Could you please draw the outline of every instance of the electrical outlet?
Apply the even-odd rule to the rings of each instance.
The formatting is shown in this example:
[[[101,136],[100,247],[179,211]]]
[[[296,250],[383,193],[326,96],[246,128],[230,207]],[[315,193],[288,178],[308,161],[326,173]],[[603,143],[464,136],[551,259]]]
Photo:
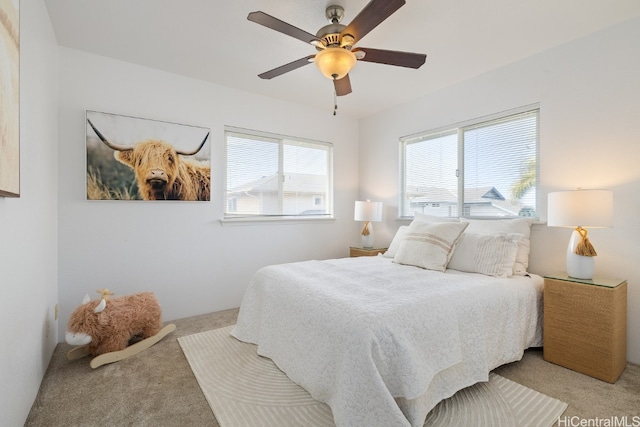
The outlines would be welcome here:
[[[59,309],[58,304],[56,304],[54,310],[54,320],[58,321]]]

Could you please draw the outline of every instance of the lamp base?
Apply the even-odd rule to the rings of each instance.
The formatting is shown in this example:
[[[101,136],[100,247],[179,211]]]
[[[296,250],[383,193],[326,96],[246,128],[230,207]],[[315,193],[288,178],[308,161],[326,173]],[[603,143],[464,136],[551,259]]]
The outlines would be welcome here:
[[[373,226],[370,221],[366,221],[361,233],[362,241],[362,247],[365,249],[372,249],[373,247]]]
[[[574,230],[571,236],[567,250],[566,267],[567,273],[570,277],[589,280],[593,278],[595,267],[595,261],[594,257],[577,255],[575,252],[577,246],[583,238],[578,231]]]

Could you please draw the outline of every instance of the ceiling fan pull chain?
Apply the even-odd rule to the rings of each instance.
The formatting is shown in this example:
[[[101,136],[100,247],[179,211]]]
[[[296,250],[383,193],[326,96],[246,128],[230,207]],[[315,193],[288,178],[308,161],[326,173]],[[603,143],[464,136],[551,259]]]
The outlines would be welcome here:
[[[336,115],[336,111],[338,107],[337,102],[337,95],[335,91],[334,92],[334,109],[333,113],[334,117]]]

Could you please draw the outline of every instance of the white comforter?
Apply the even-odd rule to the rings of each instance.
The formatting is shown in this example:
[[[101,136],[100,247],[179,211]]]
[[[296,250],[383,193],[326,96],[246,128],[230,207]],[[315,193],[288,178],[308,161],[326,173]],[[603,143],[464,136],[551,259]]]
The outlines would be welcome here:
[[[392,263],[390,259],[379,256],[303,262],[265,267],[255,274],[242,302],[237,324],[232,334],[240,340],[257,344],[259,354],[270,358],[295,382],[302,386],[316,399],[330,405],[337,426],[422,426],[427,414],[439,401],[452,395],[458,390],[480,381],[487,381],[489,371],[502,364],[519,360],[525,348],[541,345],[541,303],[542,279],[538,276],[501,279],[450,270],[442,273]]]

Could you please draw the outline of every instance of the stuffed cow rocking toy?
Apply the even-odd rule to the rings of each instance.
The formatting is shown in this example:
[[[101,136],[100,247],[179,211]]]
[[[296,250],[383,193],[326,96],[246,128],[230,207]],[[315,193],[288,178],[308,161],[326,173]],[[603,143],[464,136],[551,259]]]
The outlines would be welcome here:
[[[78,346],[67,353],[68,360],[73,360],[89,355],[95,356],[90,363],[91,368],[95,368],[107,363],[115,362],[131,356],[153,345],[175,329],[175,325],[171,324],[162,327],[160,306],[154,294],[150,292],[146,292],[110,299],[111,292],[107,288],[96,291],[102,295],[100,300],[90,300],[87,294],[82,303],[70,316],[67,327],[66,340],[69,344]]]

